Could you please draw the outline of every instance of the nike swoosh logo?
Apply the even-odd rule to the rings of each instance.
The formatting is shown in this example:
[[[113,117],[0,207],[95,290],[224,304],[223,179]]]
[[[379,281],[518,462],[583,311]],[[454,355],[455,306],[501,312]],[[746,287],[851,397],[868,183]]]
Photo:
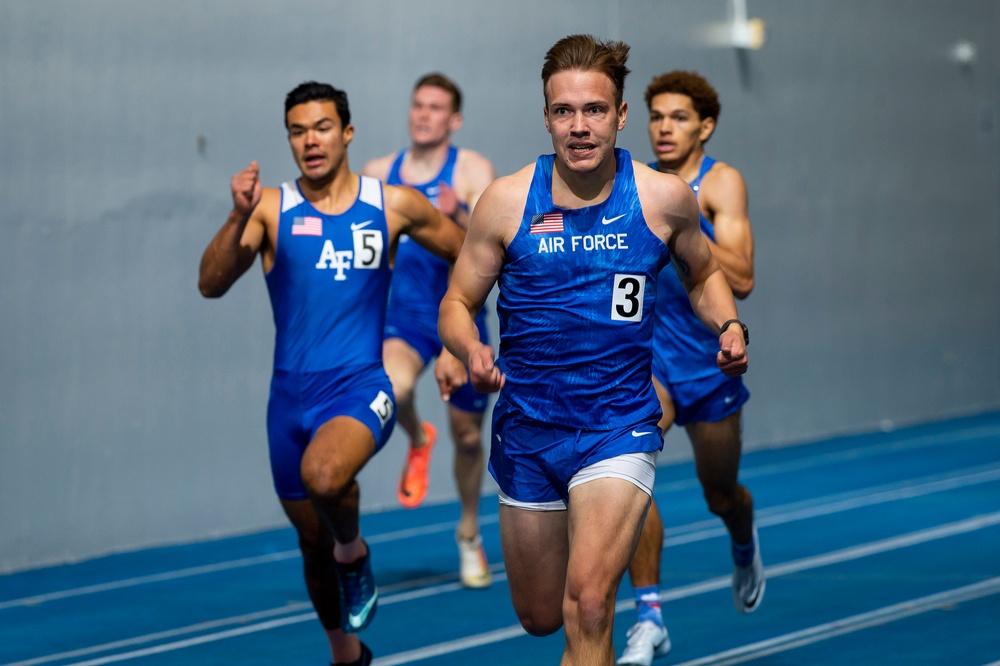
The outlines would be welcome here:
[[[351,223],[351,230],[353,231],[361,229],[365,227],[373,222],[373,220],[371,220],[361,223]]]
[[[621,214],[619,215],[614,217],[609,219],[610,218],[604,217],[602,215],[602,224],[605,225],[612,223],[617,220],[625,216],[625,214]]]
[[[640,437],[645,435],[654,434],[654,431],[639,432],[634,430],[630,433],[634,437]]]
[[[730,404],[737,399],[738,396],[734,395],[730,396],[726,396],[724,399],[724,403],[726,404]]]
[[[370,612],[376,603],[378,595],[377,596],[377,591],[358,614],[350,613],[349,612],[348,619],[349,624],[356,629],[362,627]]]

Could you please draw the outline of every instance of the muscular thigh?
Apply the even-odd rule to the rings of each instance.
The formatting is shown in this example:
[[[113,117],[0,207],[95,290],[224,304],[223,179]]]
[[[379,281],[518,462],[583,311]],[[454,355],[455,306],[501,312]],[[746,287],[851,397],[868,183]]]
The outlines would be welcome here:
[[[566,569],[569,551],[566,510],[539,511],[522,509],[502,504],[499,511],[499,517],[503,555],[513,602],[519,614],[536,605],[551,606],[554,612],[561,608],[566,576]]]
[[[425,362],[418,351],[402,338],[386,338],[383,342],[383,363],[397,399],[403,399],[411,396],[417,379],[425,366]]]
[[[321,428],[328,422],[338,417],[347,417],[369,431],[376,450],[385,444],[395,423],[395,410],[388,378],[380,366],[358,371],[331,371],[308,373],[293,373],[276,370],[272,379],[271,392],[268,408],[268,434],[272,474],[277,494],[284,500],[304,500],[308,498],[301,476],[303,456]]]
[[[572,487],[570,492],[568,533],[570,546],[569,583],[583,585],[599,583],[609,586],[616,586],[632,557],[650,501],[650,495],[632,482],[620,478],[610,477],[596,479]]]
[[[302,460],[302,471],[325,488],[346,488],[375,452],[376,443],[370,428],[356,418],[349,416],[337,416],[324,423],[316,432],[306,450]]]

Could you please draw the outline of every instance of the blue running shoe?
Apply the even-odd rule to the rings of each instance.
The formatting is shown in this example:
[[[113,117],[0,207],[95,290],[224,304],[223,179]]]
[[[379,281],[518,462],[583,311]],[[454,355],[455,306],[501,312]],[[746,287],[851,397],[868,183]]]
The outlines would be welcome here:
[[[337,571],[340,584],[341,604],[341,628],[347,633],[357,633],[369,625],[375,614],[378,596],[375,582],[371,567],[370,548],[367,554],[355,562],[347,564],[337,563]]]
[[[761,556],[757,529],[754,525],[753,532],[753,542],[755,546],[753,558],[750,564],[744,567],[735,565],[732,583],[734,604],[738,612],[742,614],[753,613],[760,604],[763,598],[766,586],[766,577]]]

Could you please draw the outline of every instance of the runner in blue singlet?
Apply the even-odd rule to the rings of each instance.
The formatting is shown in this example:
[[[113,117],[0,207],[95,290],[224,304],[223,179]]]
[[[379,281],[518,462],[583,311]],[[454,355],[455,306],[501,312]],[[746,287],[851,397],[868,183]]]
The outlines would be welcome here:
[[[719,372],[715,362],[717,336],[694,315],[683,287],[674,272],[666,269],[659,277],[654,336],[653,376],[664,414],[660,424],[665,431],[674,423],[685,427],[693,448],[696,470],[710,511],[721,517],[729,532],[734,565],[733,600],[739,613],[753,612],[762,600],[766,582],[753,521],[753,500],[748,490],[737,481],[741,449],[741,408],[750,396],[740,377],[729,377]],[[745,182],[737,170],[706,155],[703,147],[715,129],[720,109],[717,93],[703,77],[691,72],[673,71],[654,78],[644,94],[650,115],[648,136],[657,159],[648,166],[659,171],[675,173],[687,181],[699,200],[701,228],[736,297],[745,298],[753,288],[753,238],[748,214]],[[616,663],[623,665],[646,666],[670,650],[670,641],[662,618],[659,595],[659,569],[664,529],[654,500],[629,569],[639,618],[628,634],[628,646]]]
[[[390,278],[391,257],[403,233],[453,263],[464,240],[464,232],[441,215],[424,197],[410,189],[382,185],[378,180],[351,173],[346,150],[354,134],[346,94],[326,84],[307,81],[289,93],[284,104],[290,148],[302,176],[277,188],[262,188],[256,161],[232,178],[233,210],[202,255],[199,291],[209,299],[222,296],[260,255],[272,306],[276,330],[274,364],[267,423],[273,481],[283,509],[297,531],[309,595],[328,638],[334,664],[370,665],[373,652],[354,635],[373,619],[378,599],[368,545],[360,535],[358,471],[388,439],[396,418],[391,386],[382,364],[382,331]]]
[[[572,35],[549,49],[542,71],[545,121],[555,152],[490,185],[480,199],[441,309],[439,332],[448,349],[467,364],[476,389],[500,392],[493,414],[490,469],[500,488],[500,531],[511,598],[523,628],[533,635],[545,635],[565,627],[564,664],[606,664],[614,661],[612,631],[616,591],[633,552],[652,492],[656,453],[661,447],[660,410],[651,378],[653,319],[658,273],[670,260],[682,273],[703,321],[717,332],[717,365],[729,376],[745,372],[748,360],[732,294],[697,224],[697,203],[686,183],[676,176],[656,173],[615,148],[617,133],[624,128],[628,110],[623,95],[628,46],[620,42],[600,42],[587,35]],[[499,286],[500,357],[479,340],[473,319],[495,284]]]
[[[440,357],[434,370],[439,379],[458,372],[463,385],[449,394],[447,387],[441,389],[448,401],[449,426],[455,446],[453,471],[462,511],[455,536],[458,546],[460,579],[466,587],[488,587],[492,579],[479,531],[479,511],[484,463],[481,429],[489,396],[475,391],[467,381],[465,368],[443,349],[437,330],[439,306],[448,284],[448,264],[403,236],[396,256],[386,320],[383,353],[385,367],[393,386],[399,423],[410,439],[408,454],[396,492],[401,505],[410,508],[420,505],[428,493],[430,457],[437,438],[437,429],[431,422],[422,422],[415,407],[415,386],[420,375],[433,358]],[[368,162],[361,172],[394,185],[408,185],[421,192],[460,226],[467,227],[469,212],[495,175],[492,164],[478,153],[451,145],[451,135],[461,127],[461,91],[449,78],[435,72],[421,77],[414,86],[409,113],[410,148]],[[483,310],[476,321],[481,340],[488,345],[486,314]]]

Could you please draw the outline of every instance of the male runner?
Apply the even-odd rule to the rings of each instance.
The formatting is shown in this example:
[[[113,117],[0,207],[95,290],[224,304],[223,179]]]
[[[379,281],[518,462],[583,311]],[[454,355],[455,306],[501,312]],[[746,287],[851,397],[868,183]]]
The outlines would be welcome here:
[[[613,664],[612,631],[616,591],[633,552],[652,491],[656,453],[662,446],[659,404],[651,381],[653,312],[657,273],[670,261],[680,270],[694,308],[718,333],[718,364],[728,374],[744,373],[748,362],[733,296],[697,225],[697,202],[681,178],[652,171],[615,146],[617,134],[625,125],[628,105],[622,100],[629,45],[575,34],[559,41],[548,51],[542,71],[545,121],[555,152],[490,185],[477,206],[449,290],[441,304],[440,332],[445,345],[470,368],[472,383],[480,391],[501,391],[494,409],[489,469],[499,485],[501,538],[513,605],[523,627],[532,635],[546,635],[565,627],[564,665]],[[500,359],[495,364],[493,349],[480,341],[473,318],[499,280]]]
[[[696,471],[710,511],[721,517],[731,537],[731,551],[734,563],[733,596],[737,611],[750,614],[761,604],[765,586],[765,577],[753,521],[753,501],[749,491],[737,481],[741,450],[741,408],[750,396],[739,377],[728,377],[719,372],[714,359],[715,334],[698,320],[676,275],[667,269],[659,277],[654,334],[653,380],[664,412],[659,426],[666,432],[674,422],[685,427],[693,449]],[[753,238],[747,210],[747,188],[739,171],[706,155],[704,146],[715,130],[720,110],[718,94],[704,78],[693,72],[672,71],[655,77],[644,92],[649,114],[649,138],[657,159],[648,166],[665,173],[675,173],[688,182],[699,201],[702,230],[735,296],[744,299],[753,288]],[[672,646],[660,612],[659,571],[664,529],[654,500],[629,569],[636,601],[638,621],[628,632],[628,645],[617,664],[649,666],[654,657],[666,655]]]
[[[415,407],[415,384],[431,358],[438,356],[438,375],[450,370],[465,373],[465,369],[447,351],[443,351],[437,328],[439,304],[447,288],[449,264],[403,236],[397,253],[387,312],[383,356],[396,401],[398,422],[408,434],[410,446],[397,491],[399,502],[410,509],[419,505],[427,495],[428,467],[438,431],[430,422],[421,422]],[[470,212],[484,189],[496,177],[491,163],[478,153],[451,145],[451,135],[462,126],[461,93],[456,84],[442,74],[434,73],[421,77],[414,86],[409,113],[410,148],[370,161],[360,172],[394,185],[409,185],[422,192],[457,225],[466,229]],[[473,589],[489,586],[492,580],[481,539],[478,520],[484,462],[481,428],[488,397],[465,384],[443,398],[447,399],[450,429],[455,448],[453,471],[462,512],[456,532],[462,584]],[[488,342],[484,311],[477,320],[483,342]]]
[[[260,255],[276,326],[274,365],[267,419],[272,475],[283,509],[297,531],[309,594],[328,639],[335,664],[369,665],[373,653],[354,635],[370,623],[378,601],[368,545],[360,535],[358,471],[387,441],[396,420],[391,386],[381,363],[382,333],[392,260],[399,236],[404,233],[448,261],[455,261],[465,233],[444,218],[423,196],[409,188],[392,187],[350,172],[347,152],[354,133],[346,94],[325,83],[305,82],[286,95],[285,119],[292,155],[302,175],[278,188],[262,188],[256,161],[232,178],[233,211],[203,253],[198,287],[205,297],[221,297]]]

